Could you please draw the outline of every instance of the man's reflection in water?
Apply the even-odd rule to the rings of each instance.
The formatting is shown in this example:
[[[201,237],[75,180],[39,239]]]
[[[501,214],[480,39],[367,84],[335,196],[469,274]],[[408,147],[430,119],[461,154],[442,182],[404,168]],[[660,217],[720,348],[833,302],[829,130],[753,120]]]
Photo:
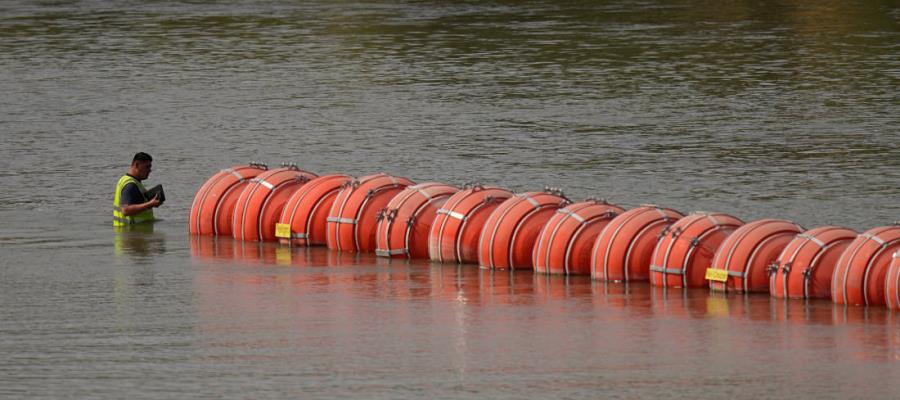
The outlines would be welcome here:
[[[155,284],[160,273],[160,264],[166,251],[164,234],[154,232],[154,223],[142,223],[129,226],[114,228],[113,240],[115,261],[116,265],[113,292],[116,309],[117,329],[124,332],[129,332],[137,330],[144,307],[155,302],[159,291]]]
[[[116,257],[120,264],[133,264],[140,265],[153,263],[155,257],[164,254],[166,250],[165,245],[165,239],[162,234],[154,233],[154,223],[142,223],[123,227],[115,227],[114,238],[114,250]]]

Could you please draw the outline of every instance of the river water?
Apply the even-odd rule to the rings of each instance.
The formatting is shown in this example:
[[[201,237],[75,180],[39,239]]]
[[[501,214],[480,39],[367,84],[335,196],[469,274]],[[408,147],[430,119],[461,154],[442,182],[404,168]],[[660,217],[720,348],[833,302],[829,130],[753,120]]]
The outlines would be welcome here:
[[[362,175],[383,171],[421,181],[480,182],[522,191],[560,186],[570,198],[601,197],[627,208],[650,202],[682,210],[724,211],[746,220],[786,217],[809,228],[832,224],[863,230],[900,220],[900,8],[894,1],[543,1],[527,2],[409,1],[9,1],[0,2],[0,395],[4,398],[644,398],[652,396],[695,398],[890,398],[900,390],[900,317],[880,308],[844,308],[826,301],[782,302],[763,296],[714,296],[702,290],[661,292],[646,285],[603,284],[585,279],[480,270],[476,267],[383,260],[370,256],[241,244],[228,239],[190,238],[186,219],[194,192],[217,169],[249,161],[294,162],[310,172]],[[164,183],[168,199],[152,232],[115,235],[110,226],[111,191],[136,150],[150,152],[156,161],[148,184]]]

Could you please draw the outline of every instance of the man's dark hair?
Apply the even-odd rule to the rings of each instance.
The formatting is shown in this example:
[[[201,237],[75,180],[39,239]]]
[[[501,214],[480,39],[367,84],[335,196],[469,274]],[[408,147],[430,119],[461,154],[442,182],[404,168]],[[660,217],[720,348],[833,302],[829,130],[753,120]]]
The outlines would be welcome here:
[[[152,157],[148,154],[144,152],[139,152],[134,155],[132,162],[132,164],[136,162],[152,162]]]

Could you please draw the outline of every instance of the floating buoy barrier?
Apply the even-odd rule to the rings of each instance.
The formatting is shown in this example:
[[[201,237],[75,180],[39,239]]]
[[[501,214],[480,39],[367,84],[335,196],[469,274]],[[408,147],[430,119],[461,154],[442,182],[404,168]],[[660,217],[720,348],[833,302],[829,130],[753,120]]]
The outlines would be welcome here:
[[[842,253],[857,236],[857,232],[850,229],[833,226],[826,226],[809,230],[797,236],[787,245],[769,270],[769,291],[772,296],[778,298],[831,298],[831,282],[835,266]]]
[[[541,230],[533,251],[533,267],[535,272],[552,274],[585,275],[591,275],[591,251],[599,234],[608,223],[626,210],[618,206],[609,204],[602,200],[588,200],[583,202],[576,203],[557,209]]]
[[[506,189],[494,187],[486,187],[479,185],[472,185],[452,195],[437,212],[429,236],[428,244],[429,248],[429,257],[432,261],[441,262],[478,263],[478,243],[481,232],[491,212],[503,202],[514,194]]]
[[[374,252],[376,243],[377,215],[395,195],[415,183],[408,179],[380,173],[351,180],[346,183],[337,195],[327,218],[326,240],[328,248],[340,251],[359,252]]]
[[[254,241],[276,241],[275,226],[288,199],[295,190],[316,177],[313,173],[301,170],[294,165],[286,166],[264,172],[249,180],[249,184],[244,188],[235,205],[232,226],[234,238],[239,240]]]
[[[385,257],[428,258],[428,237],[437,212],[450,196],[459,191],[456,187],[441,183],[429,182],[407,187],[393,198],[377,216],[378,223],[376,237],[376,255]]]
[[[650,268],[651,282],[654,286],[679,287],[708,287],[705,276],[706,270],[710,265],[720,244],[743,223],[740,219],[724,213],[693,213],[677,221],[661,232],[661,238],[655,247]]]
[[[653,252],[660,238],[660,233],[667,227],[684,216],[676,210],[650,205],[645,205],[625,212],[617,216],[605,226],[599,235],[591,252],[591,274],[594,279],[605,281],[649,281],[651,259]]]
[[[479,241],[479,265],[486,268],[497,269],[533,269],[532,254],[535,242],[540,231],[556,210],[571,203],[559,190],[549,189],[543,192],[531,192],[516,194],[499,205],[489,216],[481,233]]]
[[[768,292],[789,310],[789,299],[831,298],[834,303],[850,305],[885,305],[891,309],[900,309],[900,223],[874,228],[860,234],[846,227],[826,226],[804,231],[801,226],[788,220],[768,219],[745,223],[738,218],[724,213],[693,213],[686,216],[672,209],[645,204],[629,211],[600,199],[571,203],[558,188],[515,194],[503,188],[466,184],[461,191],[452,185],[430,182],[417,185],[411,180],[382,173],[355,178],[340,173],[319,177],[292,164],[269,170],[265,164],[253,162],[220,170],[207,179],[195,193],[188,218],[192,254],[199,259],[226,259],[300,266],[322,262],[295,258],[293,246],[327,246],[326,254],[359,258],[371,253],[372,264],[390,261],[378,257],[428,258],[436,262],[477,263],[489,277],[521,280],[522,287],[540,291],[553,279],[573,280],[588,279],[572,275],[591,275],[591,279],[608,282],[648,281],[665,295],[690,297],[684,288],[706,287],[713,291]],[[702,296],[706,311],[720,308],[723,316],[741,312],[740,302],[728,302],[725,296]],[[537,282],[529,275],[499,274],[503,270],[525,269],[544,274]],[[565,290],[550,295],[566,296],[572,293]],[[605,293],[618,287],[605,285]]]
[[[352,177],[340,174],[333,174],[318,177],[304,184],[291,195],[284,207],[276,228],[276,235],[281,243],[296,246],[318,246],[327,244],[326,233],[327,217],[339,191]]]
[[[887,307],[893,310],[900,309],[900,250],[892,255],[892,260],[887,273],[885,285],[885,303]]]
[[[738,228],[721,243],[714,257],[712,264],[705,276],[712,291],[732,291],[745,293],[754,292],[769,292],[769,266],[773,264],[786,246],[805,229],[793,222],[779,219],[763,219],[748,223]]]
[[[838,262],[833,274],[831,289],[832,299],[835,303],[850,305],[885,305],[885,286],[887,271],[891,263],[893,254],[900,249],[900,225],[891,225],[871,229],[857,236],[844,251]]]
[[[268,170],[266,165],[254,162],[247,165],[240,165],[224,169],[215,174],[206,181],[196,193],[191,208],[189,220],[189,232],[193,235],[231,235],[232,216],[235,203],[247,181]]]

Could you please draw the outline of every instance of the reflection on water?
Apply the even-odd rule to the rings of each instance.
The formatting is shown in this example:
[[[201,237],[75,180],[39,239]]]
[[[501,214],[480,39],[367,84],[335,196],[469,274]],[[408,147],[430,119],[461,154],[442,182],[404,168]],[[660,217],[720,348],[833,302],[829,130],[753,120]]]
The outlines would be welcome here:
[[[154,262],[153,258],[161,256],[166,253],[165,237],[164,233],[156,233],[154,227],[155,223],[151,222],[122,227],[114,227],[113,244],[114,253],[119,261],[123,263],[144,264],[151,264]]]
[[[200,268],[194,279],[201,319],[214,336],[243,318],[247,324],[259,324],[259,309],[274,312],[263,319],[328,323],[345,323],[359,330],[359,324],[375,323],[371,308],[391,314],[422,311],[457,314],[437,317],[441,322],[429,329],[457,329],[461,332],[499,328],[491,325],[521,319],[562,335],[553,341],[580,334],[578,329],[600,329],[605,340],[620,343],[640,338],[635,344],[664,352],[659,342],[685,343],[688,349],[675,348],[674,354],[715,351],[737,354],[769,353],[776,347],[803,357],[882,362],[900,360],[900,320],[883,308],[844,307],[827,301],[787,301],[762,295],[741,295],[692,290],[653,287],[645,283],[610,283],[593,281],[589,278],[489,270],[470,265],[453,265],[381,258],[368,254],[339,253],[322,247],[294,248],[268,243],[239,243],[230,238],[192,237],[192,257]],[[293,328],[328,336],[341,331],[339,326],[322,327],[293,325]],[[490,314],[499,320],[471,318],[481,314]],[[404,318],[429,318],[426,314]],[[641,352],[640,348],[618,350]]]

